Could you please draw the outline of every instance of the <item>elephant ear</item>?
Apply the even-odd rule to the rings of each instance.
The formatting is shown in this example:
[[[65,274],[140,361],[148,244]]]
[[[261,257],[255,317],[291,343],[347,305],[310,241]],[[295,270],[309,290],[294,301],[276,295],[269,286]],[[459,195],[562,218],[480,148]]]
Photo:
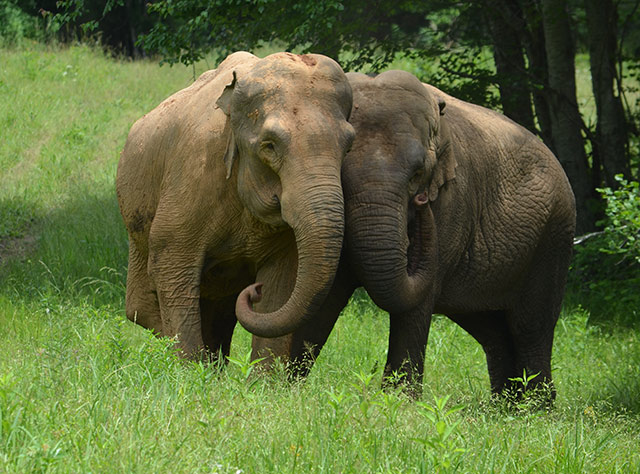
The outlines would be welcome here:
[[[226,171],[226,179],[229,179],[231,175],[233,163],[235,159],[238,154],[238,150],[233,131],[230,126],[229,128],[228,139],[224,156],[223,160],[225,165]]]
[[[224,156],[224,161],[226,169],[226,178],[230,179],[233,163],[238,153],[237,146],[232,128],[230,126],[230,122],[228,119],[227,124],[229,127],[228,139]],[[232,82],[227,85],[216,102],[216,104],[228,117],[230,116],[231,100],[237,80],[236,73],[234,69]]]
[[[232,73],[232,81],[228,84],[227,84],[219,98],[217,99],[216,104],[219,108],[223,110],[228,117],[230,114],[231,100],[237,81],[236,71],[234,70]]]
[[[430,141],[435,149],[435,163],[431,175],[428,192],[430,201],[435,201],[439,194],[440,189],[449,181],[454,180],[456,173],[457,161],[451,145],[451,138],[445,114],[446,101],[442,98],[438,98],[439,120],[437,129],[432,131],[432,135]]]

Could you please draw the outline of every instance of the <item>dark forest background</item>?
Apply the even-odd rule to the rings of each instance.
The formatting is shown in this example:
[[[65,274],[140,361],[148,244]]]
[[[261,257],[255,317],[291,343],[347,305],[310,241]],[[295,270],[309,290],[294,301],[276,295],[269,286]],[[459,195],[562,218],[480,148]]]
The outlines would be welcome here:
[[[256,0],[160,0],[149,3],[145,0],[0,0],[0,20],[7,26],[12,16],[23,14],[33,20],[32,31],[26,26],[22,34],[53,35],[64,41],[95,37],[114,54],[135,58],[154,56],[165,62],[190,64],[213,52],[218,59],[235,50],[251,50],[268,43],[279,42],[287,50],[320,52],[339,60],[345,69],[379,70],[401,55],[428,66],[418,73],[421,79],[465,100],[495,108],[540,136],[558,157],[570,178],[578,203],[578,234],[594,230],[601,210],[596,189],[602,186],[618,188],[617,174],[627,179],[637,178],[640,167],[638,85],[640,46],[640,0],[479,0],[464,2],[437,0],[408,1],[388,0],[314,0],[296,1]],[[575,55],[588,53],[596,113],[595,120],[585,121],[578,108],[575,77]]]
[[[165,63],[189,65],[208,57],[216,62],[234,50],[254,50],[269,45],[292,51],[323,53],[339,61],[345,70],[379,71],[394,61],[405,61],[418,77],[462,99],[498,110],[538,135],[557,156],[571,181],[578,205],[577,233],[588,237],[580,239],[572,275],[581,285],[587,282],[602,301],[638,299],[640,252],[640,192],[637,184],[640,174],[640,0],[479,0],[469,1],[423,0],[417,1],[393,0],[101,0],[0,0],[0,44],[10,45],[26,38],[42,41],[98,43],[112,55],[134,59],[149,58]],[[575,77],[590,77],[593,99],[579,105]],[[576,63],[589,70],[576,75]],[[611,291],[613,280],[618,291]]]

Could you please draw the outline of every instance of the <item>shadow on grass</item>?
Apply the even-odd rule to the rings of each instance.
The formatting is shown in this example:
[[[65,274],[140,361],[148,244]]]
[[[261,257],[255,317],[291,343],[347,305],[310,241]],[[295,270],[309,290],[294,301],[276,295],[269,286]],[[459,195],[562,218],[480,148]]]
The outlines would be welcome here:
[[[124,299],[128,244],[126,232],[121,218],[113,189],[94,189],[85,186],[77,188],[71,198],[41,216],[35,215],[29,230],[29,238],[34,242],[24,252],[6,257],[0,268],[0,291],[27,302],[34,302],[46,295],[55,295],[68,300],[82,298],[97,306],[108,304],[122,307]]]

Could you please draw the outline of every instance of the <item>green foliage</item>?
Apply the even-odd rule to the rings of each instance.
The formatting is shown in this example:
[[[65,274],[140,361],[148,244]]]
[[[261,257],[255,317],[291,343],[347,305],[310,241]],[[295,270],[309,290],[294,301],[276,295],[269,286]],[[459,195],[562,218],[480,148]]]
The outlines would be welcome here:
[[[242,380],[248,380],[256,366],[262,362],[265,358],[259,358],[252,360],[251,356],[253,352],[250,350],[240,357],[234,357],[228,356],[227,359],[232,365],[237,367],[240,372]]]
[[[141,36],[140,43],[146,50],[160,53],[163,62],[191,64],[213,52],[217,61],[236,50],[252,50],[274,41],[284,45],[287,50],[322,53],[339,60],[345,69],[378,72],[400,57],[411,58],[417,65],[412,71],[420,78],[442,88],[459,97],[479,104],[494,107],[498,105],[493,64],[483,47],[488,43],[481,28],[467,27],[466,19],[478,16],[478,7],[470,4],[452,6],[436,2],[428,8],[411,2],[381,1],[373,10],[365,0],[349,2],[331,1],[303,1],[290,4],[271,0],[221,0],[213,2],[172,1],[155,2],[149,6],[151,12],[158,15],[159,20],[148,33]]]
[[[171,93],[189,83],[190,71],[159,71],[156,64],[147,62],[130,63],[130,71],[124,77],[121,63],[106,61],[102,53],[86,47],[59,50],[34,44],[19,50],[3,50],[0,79],[0,288],[7,288],[20,281],[20,292],[39,293],[46,287],[66,295],[81,295],[104,303],[122,300],[127,257],[127,241],[114,192],[113,183],[117,160],[130,126],[136,119]],[[146,85],[151,79],[156,85],[152,91]]]
[[[443,397],[434,397],[434,403],[417,402],[416,404],[420,410],[420,414],[429,422],[434,432],[419,438],[415,438],[416,441],[431,449],[426,450],[426,454],[433,464],[435,472],[443,472],[456,471],[461,463],[466,450],[460,446],[464,444],[464,440],[458,432],[458,428],[463,419],[453,420],[453,414],[462,410],[465,406],[459,405],[447,409],[446,406],[450,396],[448,395]]]
[[[374,69],[379,69],[393,59],[395,53],[409,46],[407,37],[400,25],[411,13],[420,22],[424,21],[411,2],[381,1],[374,10],[363,0],[343,2],[337,0],[323,1],[281,2],[273,0],[219,0],[215,2],[172,1],[157,1],[150,6],[150,11],[158,15],[159,20],[149,33],[141,37],[141,44],[149,51],[158,51],[166,62],[190,64],[202,58],[209,52],[216,52],[218,59],[236,50],[252,50],[262,44],[278,40],[286,45],[287,50],[311,51],[326,54],[337,59],[341,52],[345,54],[345,64],[348,69],[370,63]]]
[[[483,353],[466,333],[446,319],[437,318],[427,356],[427,381],[425,397],[416,402],[398,392],[380,390],[381,371],[368,371],[375,358],[384,355],[386,328],[375,325],[381,314],[362,316],[347,309],[307,382],[287,384],[282,374],[244,377],[242,365],[231,364],[221,371],[205,364],[180,361],[170,339],[160,339],[125,320],[120,312],[110,307],[96,308],[77,299],[70,301],[54,296],[31,298],[31,302],[10,302],[0,295],[0,342],[6,350],[0,356],[0,458],[5,472],[90,472],[118,471],[135,472],[331,472],[559,472],[568,473],[633,472],[640,467],[638,417],[640,406],[631,399],[639,386],[633,379],[640,357],[638,334],[626,331],[605,337],[585,324],[580,315],[564,315],[556,340],[556,376],[562,396],[553,411],[532,416],[504,411],[487,402],[489,395]],[[242,360],[249,346],[249,335],[239,327],[234,337],[231,358]],[[593,383],[598,372],[607,372],[597,385]],[[339,339],[337,332],[349,334],[349,340]],[[625,376],[630,381],[621,386],[618,381]]]
[[[451,51],[442,51],[438,55],[430,57],[425,52],[412,54],[412,73],[425,82],[435,86],[455,97],[479,105],[495,109],[500,109],[500,99],[496,85],[496,74],[492,56],[489,48],[468,45],[458,47]]]
[[[606,203],[605,213],[607,218],[602,222],[604,228],[603,245],[599,251],[620,257],[619,263],[637,267],[640,262],[640,183],[636,181],[627,182],[622,175],[617,175],[616,180],[619,184],[618,189],[604,188],[598,189]]]
[[[605,218],[599,223],[603,227],[603,231],[592,234],[576,246],[569,282],[572,291],[585,307],[590,308],[593,321],[616,321],[636,325],[640,323],[640,294],[637,290],[640,286],[640,275],[638,270],[640,265],[640,187],[638,182],[625,180],[622,176],[616,176],[619,185],[618,189],[602,188],[598,189],[605,203]]]
[[[30,16],[21,10],[14,0],[0,0],[0,44],[14,44],[18,43],[25,38],[35,38],[37,29],[37,19]]]
[[[0,243],[5,240],[21,237],[25,232],[34,219],[36,211],[24,199],[20,199],[16,197],[13,197],[8,199],[0,200]]]
[[[541,373],[529,374],[524,368],[522,375],[518,377],[509,378],[511,385],[502,398],[497,400],[499,406],[507,412],[517,416],[527,418],[543,416],[543,410],[550,409],[552,402],[552,389],[547,383],[541,383],[533,384],[534,381]]]
[[[162,0],[149,4],[148,12],[154,23],[141,29],[137,44],[148,53],[160,54],[163,63],[192,65],[213,53],[216,63],[232,52],[240,50],[254,51],[264,45],[276,42],[289,51],[322,53],[339,60],[345,69],[378,72],[400,57],[409,57],[425,64],[415,70],[418,76],[440,86],[464,99],[484,105],[497,105],[493,65],[487,66],[484,48],[488,43],[485,29],[473,20],[482,10],[472,3],[452,5],[441,2],[430,2],[427,6],[408,1],[382,0],[374,8],[365,0],[345,2],[339,0],[288,2],[272,0],[219,0],[215,2],[184,0]],[[107,0],[102,11],[92,8],[82,0],[64,0],[58,3],[62,10],[56,17],[60,22],[80,25],[84,33],[103,28],[100,24],[122,1]],[[435,62],[439,67],[438,72],[429,67]]]

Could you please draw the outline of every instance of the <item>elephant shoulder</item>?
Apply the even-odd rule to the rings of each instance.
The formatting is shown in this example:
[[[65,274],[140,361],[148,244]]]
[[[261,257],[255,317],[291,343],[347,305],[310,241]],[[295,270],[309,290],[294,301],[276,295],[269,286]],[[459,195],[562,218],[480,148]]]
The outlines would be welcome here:
[[[166,151],[172,148],[172,144],[188,136],[191,140],[200,138],[203,125],[207,130],[224,128],[225,122],[224,114],[216,107],[216,100],[233,77],[233,71],[251,66],[259,58],[247,52],[238,52],[230,55],[215,69],[204,72],[194,83],[183,89],[176,92],[164,100],[157,106],[134,123],[129,133],[125,152],[141,152],[149,147],[153,148],[154,143],[162,142]]]

